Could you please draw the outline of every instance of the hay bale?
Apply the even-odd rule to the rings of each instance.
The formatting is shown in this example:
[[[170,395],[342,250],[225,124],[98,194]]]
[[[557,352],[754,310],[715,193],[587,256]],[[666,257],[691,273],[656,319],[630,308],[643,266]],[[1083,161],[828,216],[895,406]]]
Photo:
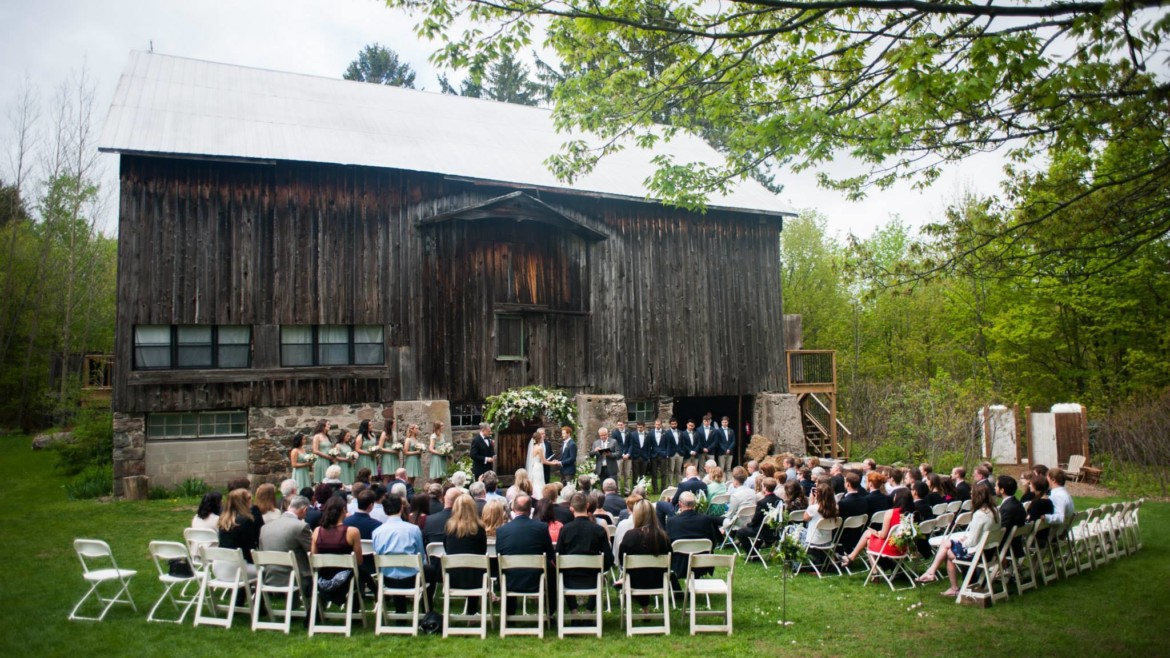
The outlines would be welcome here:
[[[752,460],[761,461],[770,453],[773,446],[772,440],[762,435],[757,435],[753,436],[749,444],[745,449],[744,454],[747,459]]]

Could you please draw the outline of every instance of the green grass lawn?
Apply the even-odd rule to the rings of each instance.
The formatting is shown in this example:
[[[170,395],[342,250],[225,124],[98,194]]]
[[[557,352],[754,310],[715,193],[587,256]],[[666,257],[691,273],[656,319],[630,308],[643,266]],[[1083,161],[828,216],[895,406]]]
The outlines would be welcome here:
[[[945,584],[898,594],[874,585],[863,588],[861,577],[819,579],[802,573],[789,584],[789,614],[795,625],[785,628],[777,625],[781,597],[778,571],[738,562],[735,570],[735,635],[689,635],[683,613],[675,612],[672,636],[625,638],[616,610],[607,616],[604,639],[576,637],[558,641],[554,632],[545,639],[489,637],[486,647],[477,639],[375,637],[371,630],[357,629],[353,638],[269,632],[252,633],[241,618],[231,630],[168,624],[147,624],[145,614],[161,590],[147,552],[149,540],[179,540],[194,510],[193,501],[68,502],[48,454],[30,452],[26,437],[0,438],[0,481],[4,482],[0,550],[0,656],[269,655],[355,656],[361,651],[426,656],[497,654],[511,657],[548,655],[548,651],[580,651],[596,656],[715,656],[736,654],[822,656],[860,655],[937,656],[1085,655],[1086,651],[1105,650],[1121,655],[1168,655],[1167,635],[1162,626],[1170,616],[1170,504],[1147,504],[1142,513],[1143,550],[1138,554],[986,610],[960,605],[938,596]],[[105,539],[123,567],[140,571],[131,587],[140,612],[118,605],[102,623],[67,621],[68,611],[85,590],[70,542],[79,536]],[[1080,509],[1102,501],[1077,500]],[[907,610],[921,599],[924,607]]]

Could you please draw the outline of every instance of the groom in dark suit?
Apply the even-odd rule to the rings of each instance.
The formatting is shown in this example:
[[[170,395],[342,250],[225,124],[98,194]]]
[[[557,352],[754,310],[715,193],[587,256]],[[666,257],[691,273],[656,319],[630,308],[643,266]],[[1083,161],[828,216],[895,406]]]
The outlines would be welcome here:
[[[560,463],[561,480],[565,483],[569,483],[575,481],[576,473],[577,445],[571,434],[571,429],[567,427],[562,427],[562,441]]]
[[[494,469],[495,448],[492,438],[490,425],[481,422],[478,433],[472,440],[469,453],[473,463],[473,479],[477,480],[486,472]]]

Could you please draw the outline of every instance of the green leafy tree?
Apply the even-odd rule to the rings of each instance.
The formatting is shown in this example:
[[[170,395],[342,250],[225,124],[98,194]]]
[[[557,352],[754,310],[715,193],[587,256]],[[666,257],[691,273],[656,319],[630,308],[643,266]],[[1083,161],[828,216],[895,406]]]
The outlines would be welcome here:
[[[343,75],[343,79],[409,88],[414,88],[416,74],[410,64],[400,60],[399,56],[391,49],[379,44],[371,44],[364,47],[357,59],[350,63]]]

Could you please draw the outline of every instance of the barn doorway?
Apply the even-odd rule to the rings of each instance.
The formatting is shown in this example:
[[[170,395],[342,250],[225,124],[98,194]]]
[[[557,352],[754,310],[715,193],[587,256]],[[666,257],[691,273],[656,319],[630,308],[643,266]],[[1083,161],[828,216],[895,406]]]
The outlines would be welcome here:
[[[538,418],[531,420],[512,419],[507,428],[500,432],[497,443],[497,464],[496,472],[499,477],[500,481],[510,485],[514,477],[515,471],[526,466],[527,457],[526,453],[528,442],[537,429],[543,425],[543,420]]]
[[[686,421],[693,419],[697,427],[701,426],[702,417],[708,413],[712,414],[714,426],[718,426],[722,417],[727,415],[731,427],[735,429],[737,438],[735,462],[737,465],[743,463],[743,451],[751,437],[747,429],[752,419],[754,396],[727,396],[679,397],[674,399],[673,414],[678,421],[680,429],[685,429]]]

